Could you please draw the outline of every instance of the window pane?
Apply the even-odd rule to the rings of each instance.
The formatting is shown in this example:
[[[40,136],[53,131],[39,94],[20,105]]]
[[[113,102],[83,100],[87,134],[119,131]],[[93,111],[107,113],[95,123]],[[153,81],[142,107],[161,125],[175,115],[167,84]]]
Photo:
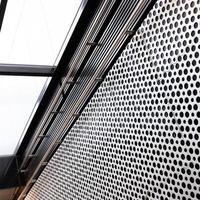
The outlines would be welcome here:
[[[21,64],[53,65],[66,36],[80,5],[83,0],[9,0],[6,9],[2,27],[0,34],[0,63]]]
[[[5,155],[9,155],[13,154],[16,148],[23,131],[33,109],[37,102],[38,98],[47,79],[46,77],[38,77],[6,76],[0,76],[0,135],[0,156]]]

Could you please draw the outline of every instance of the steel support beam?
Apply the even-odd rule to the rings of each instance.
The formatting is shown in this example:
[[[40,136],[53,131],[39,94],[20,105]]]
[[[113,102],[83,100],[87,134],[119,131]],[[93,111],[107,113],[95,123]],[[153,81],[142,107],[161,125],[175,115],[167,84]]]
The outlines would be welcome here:
[[[0,64],[0,75],[8,75],[25,76],[52,76],[55,69],[53,66],[43,65],[35,65],[17,64]]]

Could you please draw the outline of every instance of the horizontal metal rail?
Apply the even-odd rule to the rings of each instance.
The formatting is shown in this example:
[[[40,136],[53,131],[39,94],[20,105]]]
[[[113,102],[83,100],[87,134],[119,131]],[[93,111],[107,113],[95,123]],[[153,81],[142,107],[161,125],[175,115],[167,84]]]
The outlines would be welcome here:
[[[55,70],[55,68],[54,66],[42,65],[37,65],[19,64],[0,64],[0,75],[8,75],[25,76],[52,76]]]

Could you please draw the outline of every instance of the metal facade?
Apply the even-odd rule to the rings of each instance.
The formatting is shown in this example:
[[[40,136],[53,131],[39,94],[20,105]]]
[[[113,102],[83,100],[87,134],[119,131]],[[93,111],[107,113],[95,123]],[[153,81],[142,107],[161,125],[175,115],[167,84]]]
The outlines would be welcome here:
[[[182,200],[193,200],[200,199],[200,158],[199,154],[200,146],[200,96],[199,39],[200,29],[199,25],[200,19],[200,0],[159,0],[114,65],[64,140],[28,194],[25,200],[102,199],[165,200],[177,199]]]

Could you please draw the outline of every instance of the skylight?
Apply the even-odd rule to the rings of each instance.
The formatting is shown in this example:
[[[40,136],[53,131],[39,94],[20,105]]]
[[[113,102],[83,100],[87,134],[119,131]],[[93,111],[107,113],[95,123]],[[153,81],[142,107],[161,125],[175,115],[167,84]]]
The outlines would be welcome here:
[[[81,4],[82,0],[9,0],[6,9],[0,34],[0,63],[19,64],[51,65],[54,65],[57,56],[71,25]]]
[[[24,128],[35,105],[43,87],[47,79],[46,77],[34,77],[4,76],[0,76],[0,134],[0,155],[9,155],[13,154],[20,138],[22,134]]]
[[[12,66],[16,67],[17,66],[28,69],[33,66],[53,67],[57,65],[64,48],[67,40],[65,40],[69,32],[75,18],[78,12],[82,7],[86,0],[8,0],[7,4],[2,22],[0,34],[0,67],[4,67],[3,71],[6,71],[7,66],[12,72]],[[28,123],[33,115],[38,103],[38,99],[44,86],[50,80],[46,77],[4,76],[0,76],[0,156],[5,155],[11,155],[15,153],[26,129]]]

